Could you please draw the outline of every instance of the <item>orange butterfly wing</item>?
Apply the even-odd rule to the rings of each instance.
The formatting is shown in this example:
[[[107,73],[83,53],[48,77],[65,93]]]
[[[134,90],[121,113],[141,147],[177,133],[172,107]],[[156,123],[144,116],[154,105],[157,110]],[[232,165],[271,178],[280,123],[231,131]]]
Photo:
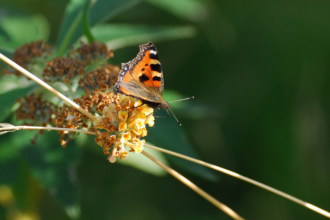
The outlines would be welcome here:
[[[122,64],[122,68],[118,76],[118,81],[115,86],[115,93],[121,93],[142,99],[146,101],[157,103],[167,103],[163,100],[162,96],[164,89],[164,83],[162,69],[160,61],[156,47],[154,46],[152,42],[148,43],[140,46],[140,51],[135,59],[125,64]]]
[[[161,64],[157,55],[158,59],[152,58],[149,57],[155,57],[156,50],[148,50],[146,51],[145,51],[144,55],[141,60],[137,62],[134,59],[132,62],[133,65],[132,74],[135,79],[149,87],[152,87],[158,89],[162,94],[163,90],[162,83],[162,79],[163,77]]]

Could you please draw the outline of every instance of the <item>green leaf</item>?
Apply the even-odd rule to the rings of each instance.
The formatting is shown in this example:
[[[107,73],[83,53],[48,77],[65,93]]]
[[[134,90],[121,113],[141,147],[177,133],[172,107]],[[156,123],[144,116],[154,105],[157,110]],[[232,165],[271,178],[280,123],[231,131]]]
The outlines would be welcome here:
[[[196,120],[209,119],[217,119],[223,113],[220,111],[215,107],[208,104],[208,105],[204,103],[196,102],[191,101],[191,103],[188,103],[179,108],[178,108],[173,103],[173,110],[175,114],[181,117],[183,117]]]
[[[140,25],[118,24],[101,24],[103,25],[98,25],[91,29],[94,36],[98,41],[105,42],[110,49],[117,49],[129,46],[145,43],[149,41],[153,41],[154,43],[158,41],[181,39],[194,37],[196,34],[195,28],[191,26],[158,26]]]
[[[13,90],[6,93],[0,94],[0,117],[0,122],[4,122],[2,121],[7,118],[12,112],[16,110],[17,106],[15,107],[16,100],[21,97],[22,97],[28,93],[31,89],[30,87],[26,88],[25,88]]]
[[[35,86],[36,84],[34,81],[30,80],[25,77],[18,77],[12,74],[7,75],[1,76],[0,77],[0,94],[6,93],[12,90],[16,90],[19,88],[23,89],[24,88]]]
[[[68,6],[67,6],[62,26],[60,30],[57,44],[57,48],[59,48],[59,55],[63,54],[65,50],[78,40],[83,34],[83,29],[81,24],[83,12],[85,5],[89,2],[86,0],[71,0]],[[92,27],[97,24],[113,17],[121,12],[130,8],[137,4],[141,0],[123,0],[119,1],[115,0],[98,0],[95,4],[91,6],[90,17],[90,24]]]
[[[13,146],[12,145],[8,138],[1,138],[0,156],[0,164],[1,164],[8,161],[18,157],[19,155],[19,151],[18,153],[17,147]]]
[[[112,18],[125,11],[135,6],[136,5],[142,1],[140,0],[120,0],[122,1],[114,0],[98,0],[93,6],[91,9],[91,21],[92,25],[107,21]]]
[[[15,49],[16,48],[20,46],[20,44],[13,42],[7,40],[4,36],[0,36],[0,52],[4,54],[4,55],[8,57],[12,55],[14,53]]]
[[[94,37],[91,32],[90,24],[90,20],[89,19],[90,15],[89,4],[86,4],[84,8],[83,16],[82,18],[83,32],[86,37],[87,38],[89,43],[91,43],[95,41]]]
[[[71,0],[69,4],[67,5],[63,21],[61,28],[59,32],[58,40],[56,48],[58,49],[58,55],[62,55],[65,51],[71,44],[77,40],[77,39],[74,38],[79,38],[82,33],[82,28],[78,29],[79,26],[81,22],[85,5],[88,4],[89,0]],[[80,30],[80,34],[77,34],[78,30]]]
[[[127,157],[123,160],[119,159],[117,161],[118,163],[131,166],[135,168],[150,174],[157,176],[163,176],[167,174],[167,172],[159,166],[149,159],[142,154],[133,153],[129,153]],[[160,152],[156,150],[145,147],[144,146],[144,150],[159,160],[168,165],[168,162],[163,153]]]
[[[158,118],[155,123],[154,127],[148,129],[148,135],[146,138],[149,142],[156,143],[156,146],[176,152],[198,159],[200,159],[195,151],[191,145],[187,137],[184,133],[182,128],[171,116],[167,118]],[[186,160],[172,156],[166,155],[169,160],[188,171],[206,179],[214,181],[218,178],[210,170],[202,166]]]
[[[10,36],[0,25],[0,36],[4,38],[4,40],[9,41],[10,41]]]
[[[181,99],[187,98],[187,96],[184,96],[175,91],[167,89],[164,93],[163,97],[166,101],[170,102],[171,108],[171,109],[177,117],[181,117],[198,120],[208,118],[218,118],[219,116],[219,111],[216,107],[204,104],[197,101],[193,99],[185,100],[171,103],[171,101],[175,101]]]
[[[178,17],[189,20],[194,21],[196,21],[201,20],[207,16],[207,10],[205,2],[197,0],[168,0],[164,1],[154,0],[147,0],[145,1],[157,7],[161,8]]]
[[[33,41],[43,39],[41,40],[47,41],[49,34],[50,29],[47,21],[45,17],[40,15],[35,15],[31,16],[26,16],[16,17],[18,16],[13,17],[7,16],[0,19],[0,27],[6,32],[9,37],[11,44],[17,45],[21,45]],[[7,49],[9,44],[5,43],[6,44],[1,46]],[[3,43],[9,40],[2,37]]]
[[[69,216],[72,218],[78,218],[80,215],[80,209],[78,197],[77,175],[76,170],[79,159],[79,149],[71,143],[66,148],[62,148],[59,143],[59,135],[52,132],[48,132],[39,137],[37,142],[38,147],[30,144],[28,146],[26,141],[25,147],[21,149],[21,155],[28,165],[33,175],[38,181],[41,186],[49,191],[52,196],[57,199],[64,208]]]

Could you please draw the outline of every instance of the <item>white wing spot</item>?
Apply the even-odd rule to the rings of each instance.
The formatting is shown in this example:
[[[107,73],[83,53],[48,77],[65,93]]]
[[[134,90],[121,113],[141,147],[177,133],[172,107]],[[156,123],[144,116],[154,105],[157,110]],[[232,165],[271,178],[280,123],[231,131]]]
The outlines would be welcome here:
[[[151,50],[150,49],[150,53],[151,53],[155,55],[157,55],[157,51]]]

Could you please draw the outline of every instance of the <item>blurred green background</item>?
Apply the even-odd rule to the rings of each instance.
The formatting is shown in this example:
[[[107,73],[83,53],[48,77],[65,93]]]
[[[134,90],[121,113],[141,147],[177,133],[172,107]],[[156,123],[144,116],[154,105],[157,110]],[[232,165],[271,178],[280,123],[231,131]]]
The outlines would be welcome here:
[[[312,1],[222,1],[210,0],[126,1],[113,1],[113,8],[119,2],[123,4],[114,14],[98,22],[110,24],[103,29],[101,25],[93,32],[98,39],[107,39],[112,35],[110,43],[115,49],[115,56],[110,63],[119,65],[134,58],[138,51],[138,45],[150,41],[156,44],[162,63],[165,82],[165,94],[175,91],[182,97],[195,96],[194,100],[187,101],[172,109],[183,125],[179,128],[172,117],[156,119],[155,129],[163,136],[157,141],[151,130],[146,140],[160,147],[168,148],[170,142],[178,149],[186,137],[192,147],[203,160],[229,169],[283,191],[322,208],[330,211],[330,148],[329,130],[330,120],[330,68],[330,1]],[[82,138],[70,143],[66,149],[61,148],[56,131],[39,138],[37,146],[29,145],[30,132],[19,131],[0,136],[0,184],[12,187],[16,200],[10,205],[0,199],[0,219],[11,219],[9,207],[14,207],[34,219],[68,219],[72,217],[86,219],[231,219],[175,179],[158,171],[151,174],[119,163],[110,164],[97,145]],[[197,176],[169,160],[173,167],[213,196],[233,209],[247,219],[321,219],[325,218],[305,208],[244,182],[222,174],[213,172],[219,181],[212,181]],[[31,1],[1,0],[0,5],[0,21],[1,51],[10,56],[14,47],[41,38],[53,45],[59,45],[59,34],[68,1],[35,0]],[[9,89],[0,93],[0,110],[15,97]],[[69,181],[60,180],[52,167],[59,165]],[[177,138],[165,129],[167,122],[176,124]],[[0,121],[16,124],[14,114],[9,114]],[[6,188],[0,186],[0,197],[6,193]],[[43,169],[34,169],[42,164]],[[97,13],[91,11],[91,18]],[[111,11],[110,6],[103,9]]]

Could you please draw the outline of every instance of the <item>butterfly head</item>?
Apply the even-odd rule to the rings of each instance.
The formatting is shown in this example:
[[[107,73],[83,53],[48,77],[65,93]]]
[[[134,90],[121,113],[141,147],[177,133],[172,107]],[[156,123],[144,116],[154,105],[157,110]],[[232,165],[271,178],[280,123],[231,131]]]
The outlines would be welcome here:
[[[169,104],[165,101],[165,102],[160,104],[160,107],[164,109],[167,109],[171,108],[171,105]]]
[[[154,103],[155,102],[154,108],[161,108],[166,109],[171,108],[171,105],[162,98],[162,96],[156,95],[152,95],[150,98],[151,101],[152,99]]]
[[[157,95],[150,97],[150,99],[146,100],[142,100],[144,104],[148,105],[149,107],[154,108],[161,109],[159,108],[167,109],[171,108],[171,105],[167,102],[160,96],[155,96]],[[153,101],[148,101],[151,100]]]

